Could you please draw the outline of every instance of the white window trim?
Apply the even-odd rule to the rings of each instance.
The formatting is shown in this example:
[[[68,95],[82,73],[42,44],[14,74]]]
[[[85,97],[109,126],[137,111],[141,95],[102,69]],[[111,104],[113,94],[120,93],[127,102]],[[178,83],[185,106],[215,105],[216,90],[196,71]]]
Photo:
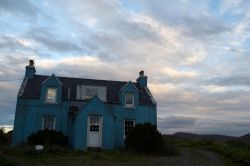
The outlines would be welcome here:
[[[135,108],[135,97],[134,93],[125,93],[125,108]],[[127,99],[127,95],[131,95],[132,97],[132,104],[128,104],[126,103]]]
[[[47,87],[46,90],[45,103],[52,104],[57,104],[57,89],[58,91],[57,87]],[[48,94],[48,89],[55,89],[56,93],[55,91],[56,94],[55,95],[55,102],[47,100]]]
[[[44,122],[45,118],[50,117],[54,119],[53,130],[55,130],[56,121],[56,117],[50,116],[43,116],[42,121],[42,130],[44,130]]]
[[[136,123],[134,119],[125,119],[123,123],[124,135],[124,139],[126,139],[125,128],[125,121],[133,121],[133,127],[135,127],[135,123]]]

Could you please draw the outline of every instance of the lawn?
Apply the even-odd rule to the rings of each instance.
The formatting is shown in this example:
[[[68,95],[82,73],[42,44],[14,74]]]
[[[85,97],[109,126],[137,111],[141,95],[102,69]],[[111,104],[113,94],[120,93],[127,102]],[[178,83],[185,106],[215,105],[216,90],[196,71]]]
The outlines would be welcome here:
[[[163,156],[151,154],[140,154],[126,151],[122,150],[112,151],[78,151],[66,149],[58,147],[54,147],[46,148],[43,152],[38,152],[34,151],[33,147],[25,146],[20,147],[16,148],[12,148],[4,146],[1,146],[0,155],[0,165],[6,165],[10,166],[18,165],[22,166],[24,165],[28,166],[41,165],[51,165],[55,166],[72,165],[76,166],[80,165],[93,166],[97,165],[118,166],[130,166],[134,165],[139,166],[147,166],[152,165],[159,166],[164,165],[177,166],[181,165],[190,166],[200,165],[208,166],[212,165],[215,166],[232,165],[221,156],[216,153],[192,148],[181,148],[178,155],[172,156]]]

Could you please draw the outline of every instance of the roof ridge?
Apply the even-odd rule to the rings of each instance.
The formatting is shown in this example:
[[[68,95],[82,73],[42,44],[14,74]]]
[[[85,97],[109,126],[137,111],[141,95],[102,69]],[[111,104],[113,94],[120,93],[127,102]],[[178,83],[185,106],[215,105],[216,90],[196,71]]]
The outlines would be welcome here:
[[[55,76],[59,78],[59,79],[61,78],[65,79],[63,78],[70,79],[80,79],[89,80],[100,81],[113,82],[128,83],[129,81],[122,81],[112,80],[98,79],[85,78],[73,77],[58,76]],[[36,74],[36,76],[49,77],[51,76],[43,75]],[[136,82],[131,81],[133,84],[136,84]]]

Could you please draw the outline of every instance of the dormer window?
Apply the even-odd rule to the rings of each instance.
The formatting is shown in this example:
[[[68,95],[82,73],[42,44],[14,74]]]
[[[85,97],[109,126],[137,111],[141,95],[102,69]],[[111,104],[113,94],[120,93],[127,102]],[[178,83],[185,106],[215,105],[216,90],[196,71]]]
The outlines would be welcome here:
[[[99,86],[85,85],[77,85],[76,90],[76,99],[79,100],[84,100],[93,98],[94,96],[98,96],[100,100],[105,101],[106,101],[107,97],[107,87],[103,86]]]
[[[125,107],[133,107],[135,106],[134,102],[135,104],[134,99],[134,94],[132,93],[126,93],[125,98]]]
[[[48,103],[56,103],[57,92],[57,88],[53,87],[48,87],[47,90],[46,95],[46,99],[44,100]]]
[[[98,89],[94,88],[86,88],[86,93],[85,97],[86,99],[90,99],[96,95],[98,95]]]

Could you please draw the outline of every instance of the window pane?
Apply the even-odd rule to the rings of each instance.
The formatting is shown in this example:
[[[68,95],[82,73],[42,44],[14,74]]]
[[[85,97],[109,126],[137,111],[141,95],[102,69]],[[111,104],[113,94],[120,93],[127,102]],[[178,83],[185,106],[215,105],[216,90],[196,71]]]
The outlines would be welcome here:
[[[46,102],[51,102],[55,103],[56,101],[56,93],[57,89],[55,88],[47,88],[47,91]]]
[[[130,93],[127,93],[125,97],[125,104],[128,105],[133,106],[134,104],[134,95]]]
[[[88,99],[94,97],[96,94],[97,96],[98,90],[94,88],[93,88],[86,88],[86,98]]]
[[[100,117],[98,116],[90,116],[90,122],[89,126],[90,124],[89,128],[90,126],[89,131],[92,132],[99,132],[100,122],[99,124],[100,120]]]
[[[124,131],[126,137],[130,129],[134,127],[134,120],[125,120],[124,127]]]
[[[45,129],[54,130],[55,122],[55,118],[53,117],[44,117],[43,120],[43,129]]]

